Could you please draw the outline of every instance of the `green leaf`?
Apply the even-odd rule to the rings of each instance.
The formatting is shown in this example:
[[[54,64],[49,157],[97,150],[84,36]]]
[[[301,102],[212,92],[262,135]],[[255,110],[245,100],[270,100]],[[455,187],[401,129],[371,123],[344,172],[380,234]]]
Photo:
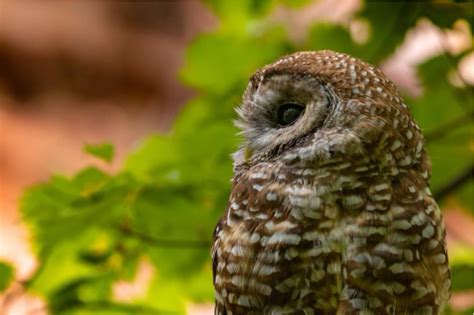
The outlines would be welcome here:
[[[103,160],[107,162],[111,162],[114,156],[114,147],[112,144],[108,143],[103,143],[101,144],[86,144],[84,147],[84,151],[89,154],[93,156]]]
[[[469,88],[458,88],[451,85],[447,78],[449,71],[453,70],[457,63],[446,56],[440,56],[421,65],[418,69],[425,93],[420,97],[409,101],[411,110],[416,120],[422,129],[424,134],[429,140],[427,148],[432,164],[432,191],[436,192],[439,188],[445,185],[471,164],[473,153],[471,148],[472,134],[474,130],[474,125],[472,121],[466,120],[463,125],[456,125],[452,127],[443,127],[469,114],[469,98],[473,98],[468,93],[465,98],[464,93],[469,92]],[[465,208],[473,209],[474,201],[470,196],[463,197]],[[459,195],[460,191],[455,194]]]
[[[213,222],[210,209],[206,209],[206,199],[204,199],[195,192],[198,187],[178,187],[174,188],[161,188],[157,189],[152,187],[142,190],[132,206],[132,218],[131,225],[134,229],[155,239],[186,241],[210,241]],[[168,247],[154,246],[152,242],[147,250],[150,257],[156,264],[165,277],[190,277],[194,271],[210,258],[208,253],[210,246],[198,246],[194,248]],[[172,260],[168,259],[172,255]]]
[[[310,0],[279,0],[280,3],[291,8],[299,8],[309,4],[313,1]]]
[[[220,18],[221,22],[221,31],[226,32],[231,32],[237,34],[245,34],[248,23],[254,19],[259,17],[270,11],[277,2],[273,0],[246,0],[232,1],[210,0],[204,0]]]
[[[423,13],[438,26],[442,28],[448,28],[452,27],[453,23],[460,19],[463,19],[470,22],[471,32],[474,30],[473,18],[474,12],[474,5],[472,1],[468,1],[467,3],[462,3],[444,2],[441,1],[437,2],[433,2],[426,5]]]
[[[366,61],[376,64],[391,54],[394,50],[402,41],[405,37],[406,31],[415,25],[418,19],[423,15],[424,9],[427,3],[418,1],[366,1],[363,10],[358,14],[362,17],[370,21],[371,27],[371,35],[365,46],[364,53]]]
[[[120,174],[112,178],[94,168],[87,168],[79,173],[72,179],[67,179],[63,177],[54,177],[50,182],[33,187],[27,191],[22,200],[22,212],[25,219],[30,223],[36,239],[39,252],[48,247],[55,246],[59,243],[77,240],[89,229],[113,224],[127,211],[127,200],[132,197],[137,188],[134,179],[127,173]]]
[[[0,292],[1,292],[7,288],[10,284],[14,277],[14,271],[12,266],[2,261],[0,261]]]
[[[282,39],[282,30],[278,29],[272,32],[267,32],[258,36],[247,37],[237,36],[230,34],[214,34],[211,36],[201,36],[192,43],[188,49],[186,55],[186,63],[185,67],[181,73],[181,78],[189,85],[210,93],[224,93],[232,89],[237,85],[248,79],[255,69],[275,59],[286,51],[286,44]]]
[[[363,52],[360,46],[353,42],[349,33],[345,28],[339,25],[324,23],[317,23],[311,27],[307,41],[305,50],[322,50],[327,49],[345,53],[358,57],[364,57],[360,56]]]
[[[179,156],[179,152],[173,140],[170,136],[158,135],[153,135],[143,141],[142,145],[136,151],[131,153],[127,159],[124,168],[143,180],[149,180],[156,178],[157,174],[171,173],[176,164],[176,160]]]
[[[474,265],[459,265],[453,267],[451,271],[452,277],[451,276],[452,287],[452,291],[459,291],[470,290],[474,288],[474,282],[473,284],[474,274]]]
[[[363,54],[366,61],[376,64],[389,56],[403,41],[408,30],[414,27],[419,20],[424,17],[429,19],[442,28],[449,28],[457,19],[464,19],[467,21],[472,21],[474,11],[472,2],[468,3],[462,3],[427,1],[366,1],[363,8],[357,15],[368,20],[371,26],[371,35],[368,42],[364,45]],[[473,23],[471,23],[471,31],[473,28]]]

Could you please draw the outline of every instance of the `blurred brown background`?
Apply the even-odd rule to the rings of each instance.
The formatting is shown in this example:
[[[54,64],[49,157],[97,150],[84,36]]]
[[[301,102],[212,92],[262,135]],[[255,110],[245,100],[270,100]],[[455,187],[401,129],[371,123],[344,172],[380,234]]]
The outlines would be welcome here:
[[[111,142],[116,146],[116,158],[111,169],[118,167],[125,152],[129,151],[147,134],[168,129],[172,119],[193,92],[179,83],[178,72],[182,65],[185,46],[198,34],[211,29],[217,22],[207,8],[197,1],[116,2],[112,1],[7,1],[0,2],[0,216],[0,256],[16,262],[20,277],[28,276],[34,264],[24,241],[27,236],[19,221],[17,204],[24,188],[59,172],[70,174],[89,163],[99,163],[81,152],[84,143]]]

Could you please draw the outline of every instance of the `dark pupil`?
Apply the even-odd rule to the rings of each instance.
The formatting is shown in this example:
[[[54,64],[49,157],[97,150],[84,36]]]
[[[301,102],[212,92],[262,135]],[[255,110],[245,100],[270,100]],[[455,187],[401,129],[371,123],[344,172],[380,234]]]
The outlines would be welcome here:
[[[304,109],[304,107],[298,104],[292,103],[282,104],[278,109],[277,114],[277,120],[278,124],[284,126],[288,125],[292,123],[298,119],[302,113]]]

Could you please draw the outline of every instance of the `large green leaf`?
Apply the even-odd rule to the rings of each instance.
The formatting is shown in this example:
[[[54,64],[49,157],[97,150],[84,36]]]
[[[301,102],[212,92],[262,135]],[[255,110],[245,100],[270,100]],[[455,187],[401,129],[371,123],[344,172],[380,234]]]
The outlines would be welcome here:
[[[471,145],[474,126],[473,121],[468,119],[462,124],[451,126],[451,122],[456,121],[463,117],[471,115],[465,103],[466,98],[462,96],[469,88],[457,88],[451,85],[448,80],[448,74],[456,64],[445,56],[440,56],[420,66],[419,71],[424,90],[423,96],[410,101],[412,111],[417,121],[420,125],[428,141],[428,151],[433,165],[432,191],[436,192],[472,164],[473,156]],[[474,205],[472,197],[462,199],[466,204],[466,208],[473,209]]]
[[[255,69],[266,63],[275,59],[282,54],[287,51],[287,46],[283,39],[281,30],[277,29],[275,31],[265,33],[261,35],[249,37],[238,36],[232,33],[217,33],[210,36],[202,36],[195,40],[187,50],[186,63],[181,75],[184,82],[203,91],[213,93],[224,93],[243,81],[248,79]]]
[[[10,265],[2,261],[0,261],[0,292],[1,292],[7,288],[13,279],[14,278],[14,274],[13,267]]]
[[[84,151],[90,154],[107,162],[111,162],[113,158],[114,154],[114,146],[109,143],[103,143],[101,144],[86,144],[84,148]]]

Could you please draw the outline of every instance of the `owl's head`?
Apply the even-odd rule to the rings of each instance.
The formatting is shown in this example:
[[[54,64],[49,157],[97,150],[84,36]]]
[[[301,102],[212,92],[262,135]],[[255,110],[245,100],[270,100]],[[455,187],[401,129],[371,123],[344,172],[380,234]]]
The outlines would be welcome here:
[[[381,163],[386,163],[387,154],[392,155],[392,164],[400,162],[410,164],[424,155],[422,134],[414,121],[394,84],[378,69],[360,60],[345,54],[329,51],[317,51],[315,52],[299,52],[286,56],[256,72],[251,78],[244,94],[242,104],[237,110],[239,118],[236,124],[240,128],[244,139],[243,148],[236,155],[236,160],[259,161],[278,158],[285,154],[306,148],[308,159],[324,159],[336,155],[364,154],[380,155]]]

